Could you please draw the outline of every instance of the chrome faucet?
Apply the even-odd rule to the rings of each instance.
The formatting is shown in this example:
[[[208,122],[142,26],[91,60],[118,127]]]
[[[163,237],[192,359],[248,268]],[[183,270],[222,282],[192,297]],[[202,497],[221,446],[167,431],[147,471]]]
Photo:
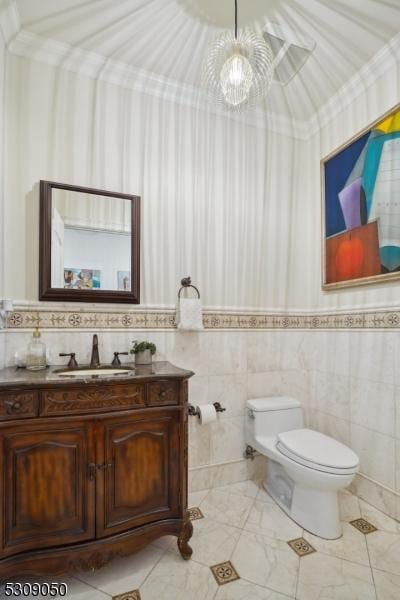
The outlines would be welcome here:
[[[100,362],[98,346],[98,338],[97,334],[94,334],[93,336],[92,349],[92,353],[91,357],[90,368],[99,368],[100,366]]]

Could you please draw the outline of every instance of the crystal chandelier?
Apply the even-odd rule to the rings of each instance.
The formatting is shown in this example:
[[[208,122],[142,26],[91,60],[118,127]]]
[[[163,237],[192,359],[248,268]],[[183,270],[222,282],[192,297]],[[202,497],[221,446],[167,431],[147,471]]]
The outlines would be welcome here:
[[[241,30],[238,34],[237,21],[237,0],[235,0],[235,31],[226,31],[210,45],[203,69],[203,83],[209,94],[213,100],[233,111],[239,111],[258,102],[266,96],[272,81],[274,67],[272,50],[262,37],[249,29]]]

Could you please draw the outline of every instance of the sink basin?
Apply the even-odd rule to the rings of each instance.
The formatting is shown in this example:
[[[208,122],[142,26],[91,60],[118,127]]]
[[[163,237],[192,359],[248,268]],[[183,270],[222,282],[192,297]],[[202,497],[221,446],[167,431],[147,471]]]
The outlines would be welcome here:
[[[131,373],[133,369],[129,367],[122,367],[118,368],[108,367],[110,368],[105,367],[101,368],[84,368],[72,370],[58,370],[53,372],[62,377],[80,378],[87,377],[102,377],[124,375]]]

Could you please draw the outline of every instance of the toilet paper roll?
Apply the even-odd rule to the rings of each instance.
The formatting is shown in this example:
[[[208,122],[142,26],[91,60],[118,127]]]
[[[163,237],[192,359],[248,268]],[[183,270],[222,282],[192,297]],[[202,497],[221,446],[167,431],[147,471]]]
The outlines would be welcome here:
[[[216,410],[213,404],[204,404],[206,405],[197,406],[196,409],[198,411],[200,422],[201,425],[206,424],[212,422],[216,420],[217,416]]]

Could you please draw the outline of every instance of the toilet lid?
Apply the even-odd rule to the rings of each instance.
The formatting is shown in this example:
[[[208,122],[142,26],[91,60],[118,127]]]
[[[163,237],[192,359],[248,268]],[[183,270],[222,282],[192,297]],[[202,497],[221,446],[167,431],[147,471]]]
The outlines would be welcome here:
[[[359,460],[357,455],[348,447],[334,439],[321,433],[307,429],[298,429],[278,434],[278,448],[285,454],[285,450],[292,455],[310,463],[324,467],[328,467],[338,469],[353,469],[359,465]]]

